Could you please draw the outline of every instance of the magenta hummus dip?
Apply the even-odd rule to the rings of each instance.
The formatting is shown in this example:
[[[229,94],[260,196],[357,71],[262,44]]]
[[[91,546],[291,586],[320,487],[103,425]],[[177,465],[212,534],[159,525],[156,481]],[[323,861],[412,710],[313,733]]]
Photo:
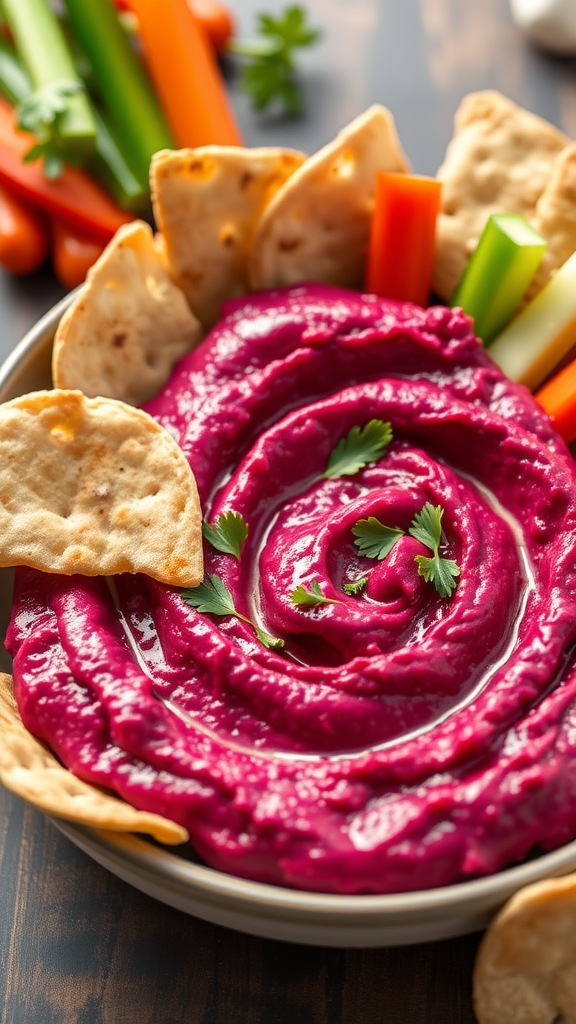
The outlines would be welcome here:
[[[527,391],[507,381],[473,337],[467,317],[448,308],[423,309],[317,285],[249,296],[227,307],[227,316],[200,347],[181,362],[167,387],[147,408],[179,441],[196,475],[205,517],[212,524],[222,511],[240,512],[250,527],[240,560],[206,545],[206,570],[224,580],[239,611],[285,643],[283,651],[265,649],[250,625],[234,617],[207,615],[185,604],[179,593],[142,576],[116,578],[124,624],[105,581],[18,570],[10,641],[18,702],[25,723],[80,777],[115,791],[138,808],[158,812],[186,826],[196,851],[215,868],[250,878],[312,890],[346,893],[392,892],[433,887],[490,873],[524,857],[535,845],[554,849],[576,835],[576,676],[572,649],[576,632],[576,480],[571,456]],[[429,553],[417,539],[404,535],[383,561],[366,559],[355,545],[351,527],[370,516],[405,531],[426,502],[443,506],[443,552],[461,567],[453,597],[443,598],[419,575],[414,555]],[[394,439],[381,459],[351,477],[322,478],[331,451],[350,430],[374,419],[391,421]],[[291,593],[315,580],[332,603],[314,608],[293,604]],[[370,582],[361,594],[345,594],[344,585],[367,574]],[[125,637],[129,626],[138,657]]]

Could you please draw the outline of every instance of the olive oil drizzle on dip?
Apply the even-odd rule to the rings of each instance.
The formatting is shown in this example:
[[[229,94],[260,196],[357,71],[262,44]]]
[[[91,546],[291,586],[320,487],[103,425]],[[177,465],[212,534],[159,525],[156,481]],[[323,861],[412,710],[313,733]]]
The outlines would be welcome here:
[[[178,591],[141,575],[115,577],[116,601],[102,581],[48,576],[19,569],[9,639],[23,721],[80,777],[113,790],[137,807],[163,814],[187,828],[196,851],[212,866],[243,876],[311,890],[347,893],[403,891],[437,886],[491,873],[524,856],[537,842],[554,848],[576,835],[576,670],[566,654],[576,640],[576,475],[569,453],[527,391],[506,380],[471,334],[469,321],[458,310],[420,308],[315,284],[258,294],[230,304],[220,325],[177,366],[164,390],[146,409],[177,439],[196,476],[205,519],[234,509],[251,527],[240,558],[205,547],[206,572],[220,577],[240,611],[286,641],[286,653],[265,649],[246,622],[204,614],[186,605]],[[424,548],[406,534],[370,572],[370,584],[359,598],[341,590],[350,558],[361,562],[350,527],[369,514],[405,531],[426,502],[441,506],[448,549],[461,568],[457,590],[446,600],[419,576],[413,557]],[[351,477],[305,485],[322,471],[335,444],[353,428],[375,419],[392,422],[393,438],[385,457]],[[289,600],[296,586],[316,579],[333,604],[310,610]]]

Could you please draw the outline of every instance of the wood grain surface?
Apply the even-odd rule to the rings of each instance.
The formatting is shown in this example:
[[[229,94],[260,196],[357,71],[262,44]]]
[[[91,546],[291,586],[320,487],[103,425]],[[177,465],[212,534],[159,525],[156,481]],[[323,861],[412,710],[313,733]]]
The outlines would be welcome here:
[[[377,1024],[471,1024],[470,977],[478,936],[407,948],[372,950],[336,950],[285,944],[242,935],[193,918],[162,905],[115,878],[74,847],[46,817],[0,789],[0,887],[2,903],[0,926],[0,1019],[3,1024]]]
[[[408,948],[376,950],[334,950],[283,944],[245,936],[196,920],[146,897],[99,867],[61,835],[49,820],[0,788],[0,1024],[472,1024],[471,972],[479,936]],[[302,63],[307,115],[293,122],[271,116],[255,118],[239,90],[237,75],[229,68],[230,90],[248,145],[288,145],[312,151],[329,140],[343,125],[371,103],[382,102],[393,110],[405,150],[417,172],[435,174],[451,134],[453,114],[464,92],[495,87],[576,136],[576,61],[547,57],[532,48],[513,25],[506,0],[308,0],[311,19],[324,30],[321,44],[305,55]],[[16,281],[0,273],[0,358],[4,358],[33,322],[61,296],[62,291],[48,268],[29,279]],[[255,12],[264,9],[280,10],[285,0],[231,0],[244,35],[253,29]]]

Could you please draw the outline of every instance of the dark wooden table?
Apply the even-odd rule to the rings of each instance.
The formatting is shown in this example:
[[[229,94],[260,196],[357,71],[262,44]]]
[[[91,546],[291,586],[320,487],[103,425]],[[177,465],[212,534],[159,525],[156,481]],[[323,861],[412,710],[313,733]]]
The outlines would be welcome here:
[[[403,949],[336,950],[287,945],[237,934],[189,917],[152,900],[107,873],[69,843],[44,816],[0,789],[0,1024],[470,1024],[474,1019],[470,1003],[471,970],[479,936]],[[494,87],[576,136],[576,60],[549,58],[533,50],[511,23],[507,0],[362,0],[308,0],[312,19],[324,29],[323,42],[302,60],[307,113],[294,123],[272,117],[254,118],[232,75],[230,87],[248,145],[284,143],[311,151],[331,139],[340,127],[374,101],[392,108],[406,152],[418,172],[434,174],[451,134],[452,116],[464,92]],[[29,326],[63,294],[49,269],[21,282],[0,275],[0,355],[3,359]],[[244,34],[251,30],[255,12],[263,7],[280,10],[282,3],[244,0],[235,4]]]

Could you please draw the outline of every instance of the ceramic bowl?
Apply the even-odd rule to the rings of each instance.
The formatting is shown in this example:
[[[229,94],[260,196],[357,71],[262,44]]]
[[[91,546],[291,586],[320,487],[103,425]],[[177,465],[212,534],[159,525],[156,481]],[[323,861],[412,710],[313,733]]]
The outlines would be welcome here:
[[[376,947],[420,943],[469,933],[484,928],[498,908],[519,888],[546,877],[559,876],[576,869],[576,842],[526,863],[485,878],[432,890],[380,896],[340,896],[303,892],[241,879],[210,869],[191,857],[189,850],[168,849],[140,837],[96,830],[55,819],[56,826],[90,857],[133,886],[167,904],[211,922],[261,937],[314,945],[346,947]],[[0,369],[0,401],[6,401],[23,393],[51,387],[50,366],[51,349],[57,323],[71,300],[70,295],[55,307],[27,334]],[[0,624],[4,630],[9,616],[11,596],[11,573],[0,569]]]

